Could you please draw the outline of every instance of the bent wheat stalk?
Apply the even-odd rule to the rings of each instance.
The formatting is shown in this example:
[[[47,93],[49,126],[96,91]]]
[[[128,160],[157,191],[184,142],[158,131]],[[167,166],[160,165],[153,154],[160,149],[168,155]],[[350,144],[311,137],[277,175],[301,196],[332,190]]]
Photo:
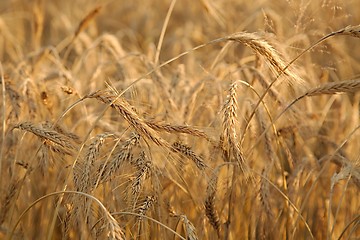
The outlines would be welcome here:
[[[157,220],[148,216],[137,213],[131,212],[115,212],[111,213],[112,216],[119,215],[130,215],[138,217],[145,218],[153,222],[158,224],[160,226],[166,229],[182,240],[186,240],[185,238],[175,231],[169,227]]]
[[[248,151],[246,155],[247,155],[252,152],[252,151],[257,145],[265,134],[279,118],[297,102],[305,97],[310,97],[314,96],[334,94],[341,93],[352,93],[360,91],[360,79],[355,79],[353,80],[348,80],[337,82],[326,83],[317,87],[308,90],[300,96],[295,99],[289,104],[273,119],[273,121],[270,126],[267,127],[259,137],[257,141],[255,143]]]
[[[125,235],[115,218],[114,218],[103,204],[102,202],[95,197],[89,194],[81,192],[75,191],[60,191],[56,192],[53,192],[39,198],[33,202],[22,212],[17,221],[10,232],[9,238],[7,239],[12,239],[12,235],[13,236],[16,229],[22,219],[27,212],[38,203],[43,200],[50,197],[58,195],[69,194],[78,194],[86,197],[96,202],[102,210],[103,210],[105,219],[108,221],[108,238],[111,239],[121,240],[125,239]]]
[[[280,77],[283,74],[292,66],[294,62],[298,60],[301,57],[307,52],[314,48],[321,43],[329,38],[333,36],[340,35],[346,35],[358,38],[360,38],[360,25],[356,25],[358,26],[348,26],[344,28],[326,35],[318,40],[318,41],[311,45],[305,49],[297,56],[286,65],[279,73],[276,77],[268,86],[265,91],[261,96],[256,105],[254,109],[250,115],[246,125],[243,132],[242,137],[240,142],[242,143],[244,141],[244,137],[247,131],[250,126],[251,119],[253,118],[257,109],[271,88]]]

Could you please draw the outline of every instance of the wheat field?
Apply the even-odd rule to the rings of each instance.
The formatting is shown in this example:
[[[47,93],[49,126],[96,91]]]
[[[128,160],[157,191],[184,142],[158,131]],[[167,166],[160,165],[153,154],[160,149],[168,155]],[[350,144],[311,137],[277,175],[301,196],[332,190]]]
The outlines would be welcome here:
[[[360,1],[322,0],[315,1],[173,0],[126,1],[104,0],[49,1],[43,0],[2,0],[0,4],[0,85],[1,89],[0,164],[0,239],[188,239],[360,239],[360,24]]]

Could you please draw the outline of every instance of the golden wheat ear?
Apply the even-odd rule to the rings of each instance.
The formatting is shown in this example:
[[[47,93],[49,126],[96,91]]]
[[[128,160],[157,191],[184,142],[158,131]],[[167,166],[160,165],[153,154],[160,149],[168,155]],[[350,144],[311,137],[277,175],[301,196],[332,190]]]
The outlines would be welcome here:
[[[307,96],[314,96],[326,94],[347,93],[347,92],[352,93],[356,92],[360,90],[360,79],[356,79],[354,80],[350,80],[335,82],[327,83],[319,86],[315,88],[309,90],[304,93],[300,98]]]
[[[240,168],[244,173],[248,173],[248,167],[241,149],[240,143],[238,139],[237,128],[238,125],[237,120],[237,112],[238,106],[236,89],[237,91],[237,82],[233,82],[229,88],[227,97],[222,109],[223,113],[222,132],[221,137],[220,135],[222,145],[223,153],[224,153],[225,161],[233,161],[237,163]]]
[[[44,139],[56,144],[64,148],[74,150],[75,148],[74,144],[72,142],[71,138],[68,137],[54,130],[45,127],[41,127],[34,124],[30,122],[24,122],[14,126],[14,128],[18,128],[20,129],[31,133],[42,139]]]
[[[219,170],[217,169],[218,170],[214,171],[208,183],[207,189],[206,191],[205,206],[205,214],[207,217],[211,225],[215,230],[219,238],[220,238],[221,224],[217,209],[216,208],[215,204],[217,188]]]

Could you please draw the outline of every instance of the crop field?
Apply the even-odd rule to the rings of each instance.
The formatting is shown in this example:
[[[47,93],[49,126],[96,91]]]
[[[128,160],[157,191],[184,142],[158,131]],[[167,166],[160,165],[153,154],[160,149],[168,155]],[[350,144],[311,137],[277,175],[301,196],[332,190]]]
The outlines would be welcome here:
[[[0,0],[0,239],[187,239],[226,240],[249,239],[360,239],[360,0],[280,0],[276,1],[214,0],[135,0],[131,1],[109,0]]]

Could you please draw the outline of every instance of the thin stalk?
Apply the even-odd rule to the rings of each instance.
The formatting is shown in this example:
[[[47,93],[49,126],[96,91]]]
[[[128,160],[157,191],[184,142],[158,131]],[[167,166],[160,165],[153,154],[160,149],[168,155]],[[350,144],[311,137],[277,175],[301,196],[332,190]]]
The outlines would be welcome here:
[[[176,0],[172,0],[172,1],[169,8],[163,25],[162,30],[160,35],[158,44],[157,46],[154,64],[155,66],[158,64],[161,50],[163,43],[164,38],[167,27],[172,13],[176,2]]]

